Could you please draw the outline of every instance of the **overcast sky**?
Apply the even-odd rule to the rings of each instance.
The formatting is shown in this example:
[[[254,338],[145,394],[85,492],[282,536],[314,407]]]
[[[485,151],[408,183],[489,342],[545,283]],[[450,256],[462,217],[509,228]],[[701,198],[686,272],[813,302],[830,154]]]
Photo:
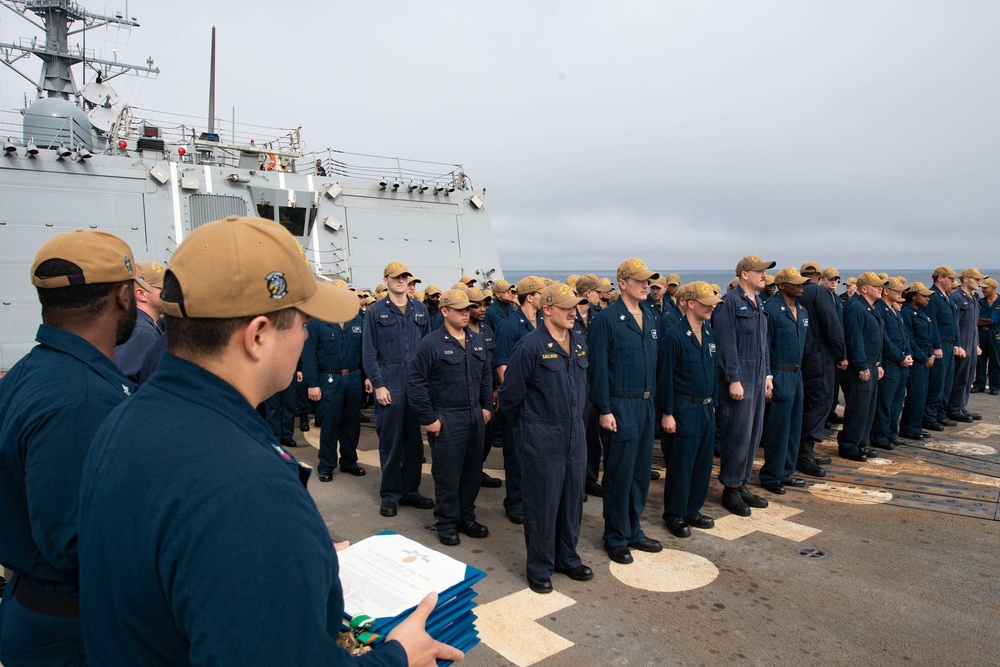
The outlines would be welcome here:
[[[141,62],[150,54],[163,72],[154,83],[121,77],[113,85],[136,106],[190,114],[206,114],[210,28],[218,27],[217,115],[259,125],[301,127],[310,151],[323,148],[462,163],[477,189],[484,187],[503,267],[514,270],[615,266],[622,257],[636,256],[661,269],[724,268],[751,251],[786,266],[808,259],[844,267],[997,266],[1000,213],[1000,3],[989,0],[785,0],[600,2],[550,0],[452,3],[222,0],[130,1],[127,11],[143,25],[129,35],[106,32],[104,39],[122,61]],[[0,96],[6,109],[20,107],[25,85],[5,68],[0,73]],[[21,20],[4,8],[0,12],[0,42],[25,34]],[[126,3],[81,2],[92,10],[114,13]],[[96,33],[87,47],[102,46]]]

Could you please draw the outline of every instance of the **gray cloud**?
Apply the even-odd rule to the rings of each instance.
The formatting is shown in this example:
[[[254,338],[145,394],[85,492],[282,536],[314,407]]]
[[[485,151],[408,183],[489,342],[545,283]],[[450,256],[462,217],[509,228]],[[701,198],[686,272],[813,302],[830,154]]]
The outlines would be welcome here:
[[[848,266],[990,265],[997,252],[980,240],[997,227],[1000,173],[1000,74],[995,51],[1000,39],[1000,5],[972,0],[669,2],[601,2],[409,3],[293,2],[280,11],[272,1],[156,2],[132,1],[128,8],[144,26],[126,37],[107,31],[103,38],[122,58],[140,62],[150,53],[164,72],[157,83],[118,79],[119,92],[145,107],[201,115],[206,108],[209,26],[219,28],[218,115],[260,125],[302,126],[308,146],[463,163],[477,188],[485,188],[503,264],[511,269],[614,265],[622,256],[641,255],[650,265],[684,268],[727,266],[746,252]],[[13,74],[1,74],[0,90],[8,107],[19,105],[22,87]],[[21,29],[8,12],[0,26],[0,37],[9,42]]]

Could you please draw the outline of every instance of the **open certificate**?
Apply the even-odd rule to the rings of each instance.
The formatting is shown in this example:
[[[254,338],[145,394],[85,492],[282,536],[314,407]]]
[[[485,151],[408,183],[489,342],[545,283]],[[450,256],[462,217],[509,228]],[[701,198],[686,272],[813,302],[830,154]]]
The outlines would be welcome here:
[[[363,614],[378,620],[377,625],[383,625],[411,610],[431,591],[439,593],[439,605],[485,575],[478,570],[396,533],[386,531],[365,539],[338,553],[344,600],[344,613],[348,618]]]

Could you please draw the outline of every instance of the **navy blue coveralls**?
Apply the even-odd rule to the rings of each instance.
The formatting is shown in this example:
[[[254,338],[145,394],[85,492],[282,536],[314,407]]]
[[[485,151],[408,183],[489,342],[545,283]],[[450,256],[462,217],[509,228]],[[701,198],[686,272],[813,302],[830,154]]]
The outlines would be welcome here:
[[[766,412],[763,434],[764,464],[759,473],[761,484],[787,483],[795,469],[801,438],[804,389],[802,374],[803,355],[811,322],[810,315],[801,302],[797,302],[797,318],[787,305],[783,296],[779,290],[766,304],[764,309],[768,322],[770,369],[773,376],[773,388],[771,401]]]
[[[133,398],[112,413],[98,432],[83,468],[80,497],[81,607],[85,646],[91,664],[178,667],[189,665],[407,665],[405,653],[399,642],[390,642],[357,659],[335,644],[343,621],[343,599],[338,562],[326,524],[305,486],[309,471],[282,448],[266,424],[236,389],[209,371],[167,353],[154,376]],[[149,415],[159,416],[152,429]]]
[[[138,386],[149,377],[140,377],[148,354],[157,347],[157,343],[163,335],[163,331],[157,323],[145,311],[137,309],[137,315],[135,327],[128,341],[115,347],[114,363],[128,379]]]
[[[739,488],[750,479],[754,458],[753,454],[761,440],[765,400],[766,377],[769,373],[769,351],[766,316],[763,311],[763,302],[758,294],[751,298],[740,286],[725,294],[713,313],[712,326],[717,338],[719,370],[719,420],[721,457],[719,479],[726,488]],[[730,397],[729,385],[733,382],[741,382],[745,397],[737,402]]]
[[[606,548],[619,547],[639,542],[646,537],[640,525],[640,517],[645,507],[650,480],[655,411],[655,376],[658,342],[657,317],[645,302],[639,302],[643,318],[641,329],[623,299],[602,309],[594,321],[588,339],[590,359],[588,373],[590,398],[598,415],[612,414],[616,420],[617,432],[604,430],[603,512],[605,523],[603,540]]]
[[[37,331],[37,344],[0,382],[0,563],[15,573],[5,589],[0,610],[0,661],[7,665],[85,665],[79,608],[78,519],[81,469],[94,435],[107,415],[127,398],[135,387],[107,357],[81,337],[65,330],[42,324]],[[118,535],[117,528],[109,528],[110,534]]]
[[[979,327],[979,339],[982,353],[977,364],[977,372],[974,387],[981,391],[985,389],[988,384],[991,391],[1000,391],[1000,298],[995,299],[992,306],[984,296],[979,301],[980,310],[979,318],[993,322],[989,327]]]
[[[599,423],[599,417],[588,397],[585,407],[584,420],[586,435],[587,460],[585,485],[599,483],[602,452],[602,435]],[[592,307],[587,310],[586,319],[577,312],[573,330],[583,341],[588,341],[590,329],[598,312]]]
[[[418,496],[423,454],[423,446],[419,422],[405,395],[406,378],[411,358],[419,341],[430,332],[426,306],[409,297],[405,315],[387,296],[371,305],[365,313],[363,332],[363,368],[374,389],[384,387],[389,390],[391,402],[384,406],[375,401],[375,414],[382,474],[380,496],[383,501],[398,502],[403,498],[412,499]]]
[[[975,377],[977,363],[979,304],[976,299],[966,294],[964,290],[958,289],[949,295],[949,299],[955,307],[957,329],[955,342],[967,352],[965,358],[955,358],[954,380],[948,401],[948,415],[960,415],[966,413],[970,393]]]
[[[443,314],[442,314],[439,306],[435,305],[430,305],[428,306],[425,304],[428,313],[430,330],[433,331],[439,328],[443,325]]]
[[[587,347],[583,339],[574,331],[570,336],[568,354],[543,325],[522,339],[515,349],[507,366],[504,383],[499,392],[501,406],[513,424],[514,446],[519,450],[523,468],[524,498],[524,532],[527,555],[526,571],[529,578],[539,579],[550,578],[555,567],[570,569],[583,564],[576,550],[581,526],[586,461],[584,416],[589,402],[587,395]]]
[[[844,424],[838,435],[838,448],[841,455],[859,453],[859,448],[867,446],[874,418],[878,391],[878,369],[881,365],[883,340],[881,319],[875,310],[860,293],[849,299],[844,311],[845,336],[849,366],[844,385],[845,403]],[[859,373],[866,370],[871,371],[867,382],[860,381]]]
[[[438,531],[455,530],[459,524],[475,520],[475,502],[480,488],[483,468],[482,451],[485,427],[483,409],[492,412],[492,370],[489,366],[485,341],[482,336],[466,328],[464,346],[442,327],[422,339],[416,348],[407,375],[407,399],[424,427],[440,419],[441,429],[438,435],[427,434],[432,453],[432,474],[435,492],[434,514]]]
[[[882,355],[884,374],[879,383],[875,417],[869,441],[874,445],[894,442],[898,436],[900,415],[902,410],[910,367],[900,366],[906,357],[912,355],[911,346],[901,314],[881,300],[875,302],[875,308],[883,323],[883,350]]]
[[[495,331],[496,345],[493,362],[495,367],[506,366],[518,341],[533,331],[542,326],[543,318],[541,311],[537,311],[535,325],[531,325],[522,310],[518,310],[502,322],[500,329]],[[504,511],[521,510],[523,506],[521,473],[522,469],[517,450],[513,445],[513,435],[512,426],[503,414],[501,409],[504,450],[505,490]]]
[[[821,441],[825,437],[824,426],[836,405],[837,383],[837,373],[836,364],[846,358],[841,307],[837,295],[822,285],[810,282],[805,284],[799,302],[810,315],[810,325],[807,330],[806,345],[802,362],[802,378],[804,389],[801,440]]]
[[[479,334],[483,336],[487,353],[487,360],[491,373],[492,388],[496,390],[499,384],[498,377],[496,372],[494,363],[496,344],[495,335],[493,331],[486,323],[481,321]],[[482,461],[485,464],[492,449],[493,439],[493,434],[492,430],[493,420],[490,423],[484,430],[483,449]],[[496,412],[494,412],[494,420],[496,417]]]
[[[936,284],[929,288],[935,293],[929,297],[929,303],[924,309],[935,325],[936,331],[935,339],[944,356],[936,360],[934,365],[930,370],[928,392],[924,415],[924,422],[939,422],[947,418],[947,406],[954,380],[954,369],[955,365],[954,350],[957,334],[957,312],[954,305]]]
[[[501,301],[499,298],[495,298],[487,309],[484,321],[487,326],[496,333],[503,321],[518,312],[518,308],[514,303]]]
[[[702,324],[700,344],[688,321],[684,319],[671,325],[660,337],[657,365],[657,407],[662,414],[673,416],[676,422],[676,433],[662,433],[661,446],[666,464],[663,519],[697,517],[706,499],[711,477],[715,432],[715,410],[718,400],[717,346],[714,332],[707,322]]]
[[[663,301],[663,305],[660,317],[661,322],[660,327],[661,331],[665,331],[672,327],[675,323],[683,320],[684,316],[679,307],[669,295],[664,294]]]
[[[308,336],[303,348],[302,367],[304,383],[307,388],[320,387],[323,396],[316,405],[317,425],[321,427],[318,472],[332,472],[338,463],[337,454],[338,440],[340,445],[340,467],[358,463],[357,448],[360,435],[360,418],[363,394],[361,366],[364,321],[361,313],[342,325],[311,318],[306,324]]]
[[[910,342],[910,348],[914,363],[910,370],[906,385],[906,392],[899,430],[899,436],[914,438],[921,434],[928,388],[929,369],[925,365],[929,359],[933,358],[934,342],[934,324],[930,317],[920,309],[915,308],[912,304],[908,303],[903,306],[900,314]]]

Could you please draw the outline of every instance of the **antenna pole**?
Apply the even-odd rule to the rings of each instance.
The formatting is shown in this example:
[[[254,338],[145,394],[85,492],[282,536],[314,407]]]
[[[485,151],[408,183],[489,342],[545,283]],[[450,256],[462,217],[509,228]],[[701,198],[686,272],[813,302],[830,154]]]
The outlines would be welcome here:
[[[208,133],[214,133],[215,129],[215,71],[216,49],[216,29],[214,25],[212,28],[211,49],[210,80],[208,119]]]

